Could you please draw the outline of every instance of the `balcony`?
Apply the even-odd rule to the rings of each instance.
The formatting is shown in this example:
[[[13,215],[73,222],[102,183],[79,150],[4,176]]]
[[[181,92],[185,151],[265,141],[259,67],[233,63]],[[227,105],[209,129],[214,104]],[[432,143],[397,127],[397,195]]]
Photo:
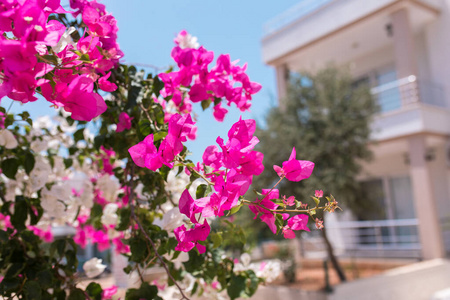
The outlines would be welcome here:
[[[438,85],[428,81],[420,80],[414,75],[413,75],[372,88],[371,91],[377,102],[379,107],[379,114],[376,116],[372,125],[372,138],[375,140],[384,140],[417,133],[422,132],[449,134],[450,122],[450,111],[444,97],[444,90]]]
[[[351,221],[327,223],[327,234],[333,246],[335,251],[339,256],[356,257],[366,257],[416,258],[421,258],[421,247],[418,234],[418,226],[419,224],[417,219],[394,219],[390,220],[358,221]],[[321,237],[304,233],[302,242],[301,251],[303,256],[309,258],[321,258],[326,257],[326,246]]]
[[[423,103],[440,107],[445,107],[444,95],[441,87],[433,83],[425,81],[418,81],[416,76],[412,75],[407,77],[391,82],[372,88],[371,91],[377,102],[381,113],[384,113],[401,109],[407,108],[409,105],[417,103]]]
[[[425,25],[435,20],[439,14],[439,0],[410,0],[404,1],[392,0],[303,0],[290,10],[268,22],[264,28],[265,35],[262,40],[263,61],[271,65],[288,64],[291,70],[309,70],[333,60],[339,64],[351,61],[356,57],[362,56],[375,49],[379,49],[392,44],[392,40],[387,33],[386,27],[390,22],[390,14],[402,8],[408,8],[413,31],[420,32]]]

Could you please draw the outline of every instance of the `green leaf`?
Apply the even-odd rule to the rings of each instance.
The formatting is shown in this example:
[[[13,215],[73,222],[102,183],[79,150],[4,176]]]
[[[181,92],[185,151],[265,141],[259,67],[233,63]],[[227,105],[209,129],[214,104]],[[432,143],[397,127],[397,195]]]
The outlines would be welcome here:
[[[64,164],[66,169],[71,167],[73,163],[73,159],[69,158],[64,158]]]
[[[154,113],[157,124],[161,126],[164,124],[164,120],[165,114],[161,106],[159,105],[157,105],[154,110]]]
[[[25,268],[26,264],[22,262],[20,263],[12,263],[12,264],[7,271],[5,277],[10,278],[12,278],[18,276],[23,269]]]
[[[229,284],[227,287],[227,292],[229,296],[232,300],[236,299],[245,295],[246,283],[246,279],[245,277],[240,275],[238,276],[233,275]]]
[[[183,263],[187,272],[194,273],[192,274],[199,273],[201,270],[201,266],[204,264],[205,260],[205,256],[204,254],[200,254],[199,255],[197,251],[191,251],[187,254],[189,254],[189,260]]]
[[[45,61],[50,62],[55,65],[59,64],[58,63],[58,58],[54,55],[43,55],[41,56]]]
[[[84,140],[84,129],[86,128],[80,128],[82,129],[78,129],[73,135],[75,143],[76,142],[81,141],[79,140]]]
[[[165,181],[167,182],[168,173],[170,172],[170,168],[165,165],[163,165],[159,170],[159,172]]]
[[[197,188],[196,193],[196,197],[197,199],[202,198],[206,196],[207,185],[205,184],[200,184]]]
[[[95,135],[94,142],[94,148],[97,150],[99,150],[102,145],[104,144],[105,140],[105,135],[97,135],[96,137]]]
[[[154,141],[157,141],[162,139],[166,137],[168,133],[163,131],[158,131],[160,132],[156,132],[154,135]]]
[[[246,293],[247,297],[250,297],[255,294],[256,290],[257,291],[260,280],[259,279],[256,275],[253,270],[248,270],[247,269],[246,274],[248,277],[245,293]]]
[[[56,251],[61,258],[63,256],[66,245],[66,240],[64,239],[58,239],[53,242],[50,247],[50,255],[53,256]]]
[[[142,136],[142,139],[152,133],[151,124],[149,120],[145,119],[142,119],[138,124],[139,132]]]
[[[11,222],[15,229],[19,231],[26,229],[25,223],[27,218],[28,206],[28,204],[23,196],[16,196],[14,206],[14,213],[11,218]]]
[[[211,234],[211,239],[213,242],[213,248],[218,248],[222,243],[223,239],[221,234],[220,233],[216,233],[214,232],[212,233]]]
[[[96,300],[101,300],[102,298],[102,288],[98,283],[92,282],[86,287],[86,291],[89,296]]]
[[[25,299],[30,300],[40,300],[42,295],[41,287],[40,286],[38,282],[29,280],[25,283],[24,288]]]
[[[19,164],[19,160],[16,158],[11,158],[4,160],[1,165],[1,168],[4,175],[11,179],[15,179],[15,176],[18,170]]]
[[[25,172],[29,175],[32,170],[33,170],[35,163],[35,159],[34,155],[30,152],[26,152],[25,156],[24,165]]]
[[[237,213],[243,205],[243,203],[240,204],[234,207],[230,210],[230,213],[231,215]]]
[[[86,297],[82,289],[77,288],[73,290],[72,290],[68,298],[68,300],[86,300]]]
[[[130,247],[131,255],[130,260],[135,262],[139,262],[144,261],[144,260],[148,255],[148,249],[145,240],[139,237],[135,237],[130,240]]]
[[[153,91],[157,98],[158,96],[159,98],[160,92],[164,87],[164,83],[160,80],[158,76],[155,76],[153,80]]]
[[[275,224],[277,227],[277,234],[279,230],[284,226],[284,222],[283,218],[281,214],[276,214]]]
[[[311,197],[314,201],[317,207],[319,205],[320,201],[320,199],[316,197],[312,196]]]
[[[44,288],[49,288],[52,284],[52,277],[53,279],[52,273],[48,270],[43,270],[39,272],[38,272],[36,277],[37,277],[38,284]]]
[[[130,223],[131,219],[131,212],[130,208],[126,207],[125,207],[121,209],[120,210],[118,214],[119,216],[119,221],[117,227],[116,225],[116,230],[121,231],[123,231],[129,228]]]
[[[205,100],[201,102],[201,106],[203,110],[205,110],[211,105],[212,101],[208,99],[209,100]]]
[[[133,85],[132,84],[128,90],[127,105],[126,103],[125,110],[131,109],[137,105],[137,99],[141,90],[141,87],[139,86]]]
[[[161,298],[157,296],[158,290],[156,286],[152,286],[145,282],[143,282],[139,289],[129,289],[126,294],[125,299],[128,300],[135,300],[146,299],[150,300],[155,299],[153,300],[161,299]]]
[[[85,62],[90,62],[90,58],[88,54],[83,54],[80,56],[80,60],[81,60]]]

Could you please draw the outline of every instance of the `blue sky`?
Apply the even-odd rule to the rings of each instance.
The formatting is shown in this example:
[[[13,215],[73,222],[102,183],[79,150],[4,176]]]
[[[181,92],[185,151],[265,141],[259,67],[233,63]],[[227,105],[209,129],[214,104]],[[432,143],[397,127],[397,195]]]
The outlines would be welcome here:
[[[214,143],[218,135],[225,138],[228,130],[241,114],[245,119],[252,118],[262,121],[265,113],[271,106],[276,105],[275,71],[270,67],[264,65],[261,56],[261,48],[262,28],[264,23],[299,2],[292,0],[267,1],[231,0],[226,1],[208,0],[168,0],[164,1],[142,0],[112,0],[102,1],[110,12],[116,17],[119,29],[118,37],[120,46],[125,54],[124,61],[128,63],[149,64],[162,67],[174,64],[170,57],[170,52],[173,46],[173,39],[179,31],[184,29],[198,38],[199,43],[209,50],[215,51],[215,57],[223,53],[229,53],[232,60],[240,59],[240,64],[248,62],[248,74],[251,80],[261,83],[264,88],[254,97],[251,111],[243,114],[238,109],[231,109],[224,122],[220,123],[213,120],[211,110],[202,113],[200,106],[195,105],[194,109],[198,115],[198,137],[196,141],[188,143],[188,147],[194,154],[191,159],[198,161],[201,157],[204,148]],[[22,106],[18,103],[14,103],[12,111],[27,110],[35,117],[53,112],[46,101],[39,100],[34,103]],[[10,102],[5,99],[1,105],[7,107]]]

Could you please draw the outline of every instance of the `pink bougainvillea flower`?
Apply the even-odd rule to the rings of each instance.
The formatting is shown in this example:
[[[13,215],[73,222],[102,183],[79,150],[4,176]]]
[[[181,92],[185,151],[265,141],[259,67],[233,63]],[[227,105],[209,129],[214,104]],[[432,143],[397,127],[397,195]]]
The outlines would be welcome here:
[[[102,299],[112,299],[112,295],[113,296],[117,293],[118,289],[118,287],[114,285],[108,288],[103,289],[102,295]]]
[[[286,177],[288,180],[297,182],[310,177],[314,168],[314,163],[310,161],[296,160],[296,152],[294,147],[288,161],[283,162],[283,166],[282,168],[278,166],[274,165],[274,169],[280,177]]]
[[[213,115],[215,119],[219,122],[223,122],[226,114],[228,113],[228,110],[222,107],[220,102],[218,104],[214,106],[213,111],[214,109]]]
[[[197,221],[194,215],[198,212],[198,208],[194,200],[187,189],[185,189],[182,194],[179,201],[179,208],[180,212],[186,215],[193,223],[197,223]]]
[[[285,239],[291,239],[295,238],[295,234],[294,230],[301,230],[310,231],[310,230],[307,226],[309,216],[307,215],[297,215],[293,217],[292,217],[288,220],[287,225],[282,228],[282,232]]]
[[[283,196],[282,200],[283,204],[287,206],[291,206],[294,205],[295,201],[295,197],[294,196],[290,196],[290,197],[286,199],[286,196]]]
[[[275,189],[271,190],[267,189],[262,189],[262,193],[265,197],[261,200],[254,201],[260,205],[260,206],[254,205],[250,205],[249,208],[255,215],[254,219],[256,219],[259,213],[263,214],[260,217],[261,221],[266,223],[274,234],[276,234],[277,230],[275,223],[276,218],[274,213],[269,210],[274,210],[278,208],[278,205],[269,200],[279,198],[279,190]],[[262,206],[268,209],[261,208]]]
[[[295,238],[295,234],[293,230],[288,226],[284,226],[282,229],[282,231],[284,238],[289,239],[293,239]]]
[[[133,146],[128,150],[133,160],[136,164],[141,167],[145,167],[153,171],[155,171],[162,166],[161,158],[156,148],[153,143],[153,134],[150,134],[141,142]]]
[[[200,254],[206,252],[206,247],[198,243],[198,241],[205,241],[209,234],[211,229],[209,225],[205,219],[204,224],[198,224],[200,223],[195,224],[195,227],[189,230],[186,229],[185,225],[176,228],[174,231],[175,236],[179,244],[174,249],[178,251],[188,252],[196,246]]]
[[[222,154],[215,145],[211,145],[206,148],[202,157],[204,165],[212,167],[215,170],[221,169],[222,165],[221,161],[223,156]]]
[[[321,198],[322,196],[323,198],[323,190],[315,190],[315,197]]]
[[[291,217],[288,221],[288,226],[293,230],[301,230],[310,231],[310,230],[307,226],[309,216],[305,214],[301,214]]]
[[[110,77],[111,73],[112,72],[108,72],[105,76],[99,78],[98,82],[99,88],[106,92],[112,92],[116,90],[117,89],[117,85],[107,80]]]
[[[117,125],[116,132],[121,132],[125,130],[125,129],[129,130],[131,127],[131,122],[134,118],[129,116],[126,112],[122,112],[119,116],[119,122]]]

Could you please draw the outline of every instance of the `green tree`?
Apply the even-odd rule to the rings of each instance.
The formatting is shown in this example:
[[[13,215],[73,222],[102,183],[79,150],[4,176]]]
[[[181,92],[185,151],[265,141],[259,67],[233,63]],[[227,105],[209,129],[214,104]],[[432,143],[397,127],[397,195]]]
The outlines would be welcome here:
[[[314,176],[299,183],[283,180],[279,187],[283,194],[296,196],[298,200],[314,205],[310,196],[314,194],[314,190],[324,190],[324,195],[332,194],[344,208],[354,210],[357,214],[368,208],[369,203],[362,201],[360,187],[355,178],[361,169],[360,162],[370,159],[371,153],[368,147],[371,118],[376,111],[376,107],[367,85],[355,82],[346,70],[331,66],[314,74],[298,74],[291,77],[286,98],[282,100],[280,107],[274,107],[267,115],[265,128],[259,128],[257,134],[260,139],[259,150],[265,154],[264,162],[265,172],[255,180],[254,184],[257,189],[273,183],[273,164],[279,165],[289,156],[292,149],[281,145],[295,146],[298,159],[309,160],[315,162]],[[326,235],[325,227],[322,231],[330,259],[341,280],[345,281],[345,275],[340,268]],[[318,211],[314,218],[323,218],[322,213]]]

